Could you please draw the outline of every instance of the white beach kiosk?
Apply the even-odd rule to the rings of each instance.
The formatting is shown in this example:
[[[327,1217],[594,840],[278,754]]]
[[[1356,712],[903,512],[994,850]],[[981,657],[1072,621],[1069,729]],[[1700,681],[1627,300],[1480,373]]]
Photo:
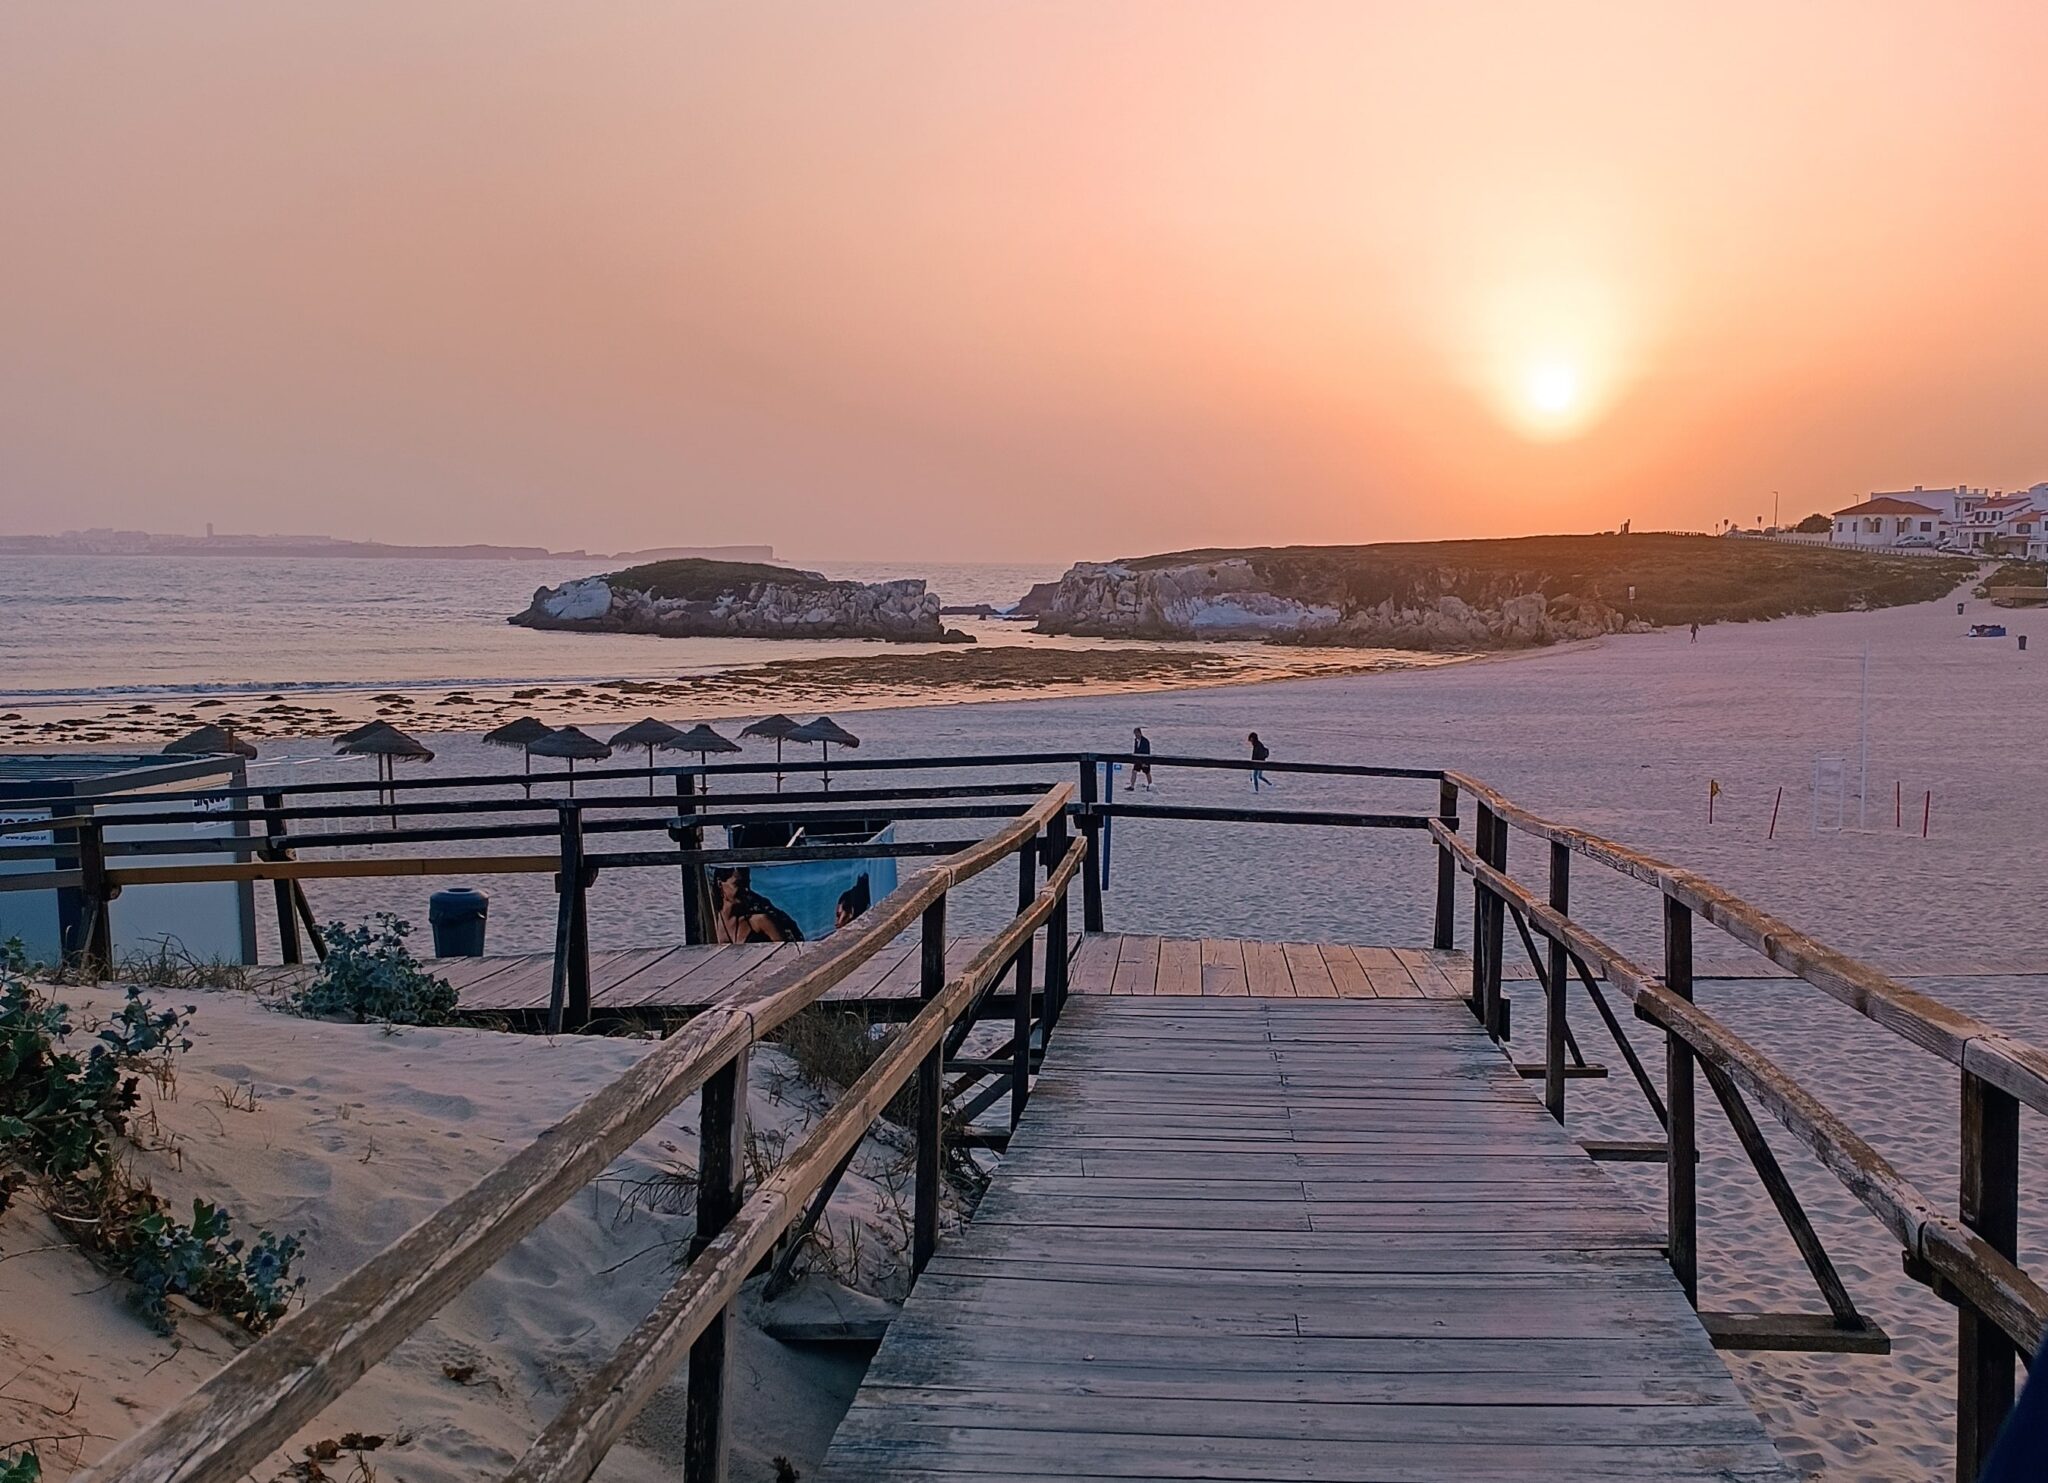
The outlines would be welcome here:
[[[108,820],[140,811],[189,814],[191,821],[106,828],[107,842],[248,835],[246,822],[213,817],[229,800],[168,796],[161,804],[135,801],[95,806],[95,797],[152,792],[174,795],[245,784],[244,761],[232,756],[179,757],[147,754],[85,753],[19,753],[0,756],[0,821],[23,825],[65,814],[89,812]],[[109,922],[115,959],[154,952],[164,942],[198,959],[248,963],[256,960],[253,888],[249,882],[153,884],[124,890],[110,906]],[[81,893],[73,888],[0,892],[0,942],[17,938],[30,962],[54,963],[81,944]],[[77,869],[75,831],[45,828],[0,834],[0,875]],[[250,859],[249,850],[220,853],[150,853],[150,865],[195,864]]]

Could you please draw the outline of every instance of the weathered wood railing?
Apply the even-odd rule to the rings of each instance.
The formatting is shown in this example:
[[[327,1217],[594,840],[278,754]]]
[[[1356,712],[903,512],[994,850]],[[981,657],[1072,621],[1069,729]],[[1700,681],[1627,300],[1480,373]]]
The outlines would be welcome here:
[[[280,960],[302,961],[301,924],[319,956],[324,948],[303,884],[306,880],[543,874],[555,877],[559,900],[551,1028],[577,1028],[588,1019],[588,890],[605,870],[664,867],[696,873],[707,867],[840,858],[917,858],[952,853],[959,839],[704,849],[701,831],[721,824],[849,822],[882,814],[903,822],[1010,818],[1048,785],[1049,779],[883,785],[821,794],[708,790],[776,769],[774,763],[721,763],[690,766],[588,770],[583,797],[557,800],[526,796],[533,786],[555,780],[516,773],[223,788],[94,799],[92,809],[0,824],[0,861],[53,861],[60,869],[0,876],[0,892],[60,888],[79,892],[82,929],[66,947],[72,960],[110,963],[109,906],[125,889],[175,883],[269,881],[276,886]],[[1082,929],[1103,931],[1109,831],[1116,818],[1411,831],[1457,821],[1457,795],[1439,770],[1364,765],[1057,751],[835,761],[830,767],[867,776],[923,771],[1076,769],[1078,800],[1069,812],[1090,844],[1083,877]],[[1113,767],[1143,764],[1159,770],[1251,771],[1345,779],[1412,780],[1438,784],[1435,813],[1118,802],[1106,790]],[[162,805],[203,800],[211,823],[261,829],[246,835],[107,838],[107,830],[189,826],[193,816]],[[1433,945],[1448,949],[1453,939],[1454,871],[1439,868],[1432,930]],[[402,854],[403,846],[512,843],[547,841],[549,852]],[[592,782],[671,779],[674,799],[589,794]],[[705,903],[685,884],[684,941],[708,941]],[[661,849],[599,848],[603,836],[666,833],[670,845]],[[55,829],[72,841],[55,846],[6,843],[11,834]],[[148,864],[149,856],[165,854],[233,854],[219,863]],[[519,790],[520,797],[423,797],[428,790]],[[11,800],[14,809],[79,810],[76,799]],[[301,852],[374,848],[379,854],[309,859]],[[395,802],[334,802],[351,793],[390,793]],[[789,762],[783,769],[796,776],[828,764]],[[125,807],[117,816],[93,811],[112,804]]]
[[[702,1091],[698,1224],[691,1261],[656,1308],[567,1404],[511,1476],[526,1480],[587,1478],[662,1380],[688,1355],[686,1475],[695,1481],[723,1478],[728,1426],[724,1397],[737,1292],[861,1139],[890,1097],[914,1074],[918,1085],[912,1258],[920,1269],[936,1243],[940,1206],[944,1038],[1043,925],[1060,934],[1067,891],[1085,856],[1085,842],[1063,832],[1070,786],[1050,788],[1024,812],[963,849],[918,870],[858,922],[735,1001],[706,1010],[466,1192],[284,1322],[173,1408],[81,1476],[95,1483],[225,1483],[253,1469],[693,1092]],[[742,1187],[747,1060],[750,1049],[914,924],[922,931],[922,1010],[751,1196]],[[1045,874],[1011,921],[955,976],[945,972],[945,905],[950,890],[1014,853]],[[1064,953],[1049,953],[1048,1005],[1063,991]],[[1028,1034],[1017,1065],[1028,1067]]]
[[[1666,1133],[1661,1152],[1667,1171],[1668,1255],[1687,1294],[1697,1300],[1698,1234],[1695,1069],[1703,1074],[1830,1307],[1827,1316],[1701,1314],[1723,1348],[1883,1348],[1884,1338],[1859,1314],[1744,1098],[1752,1095],[1900,1241],[1907,1272],[1958,1308],[1956,1477],[1974,1481],[2015,1398],[2015,1360],[2033,1355],[2048,1332],[2048,1290],[2017,1265],[2020,1105],[2048,1113],[2048,1054],[1838,953],[1704,878],[1604,838],[1544,819],[1470,778],[1450,772],[1445,779],[1476,802],[1475,844],[1440,823],[1431,828],[1443,856],[1474,883],[1473,1010],[1495,1036],[1503,1035],[1502,959],[1505,918],[1513,917],[1545,998],[1545,1103],[1561,1123],[1565,1117],[1566,997],[1574,973],[1600,1013]],[[1692,1002],[1694,920],[1703,920],[1801,979],[1961,1071],[1961,1174],[1955,1214],[1940,1209],[1840,1118],[1773,1061]],[[1659,973],[1631,960],[1570,916],[1570,859],[1576,854],[1596,861],[1659,892],[1664,952]],[[1599,978],[1628,998],[1636,1015],[1666,1034],[1666,1065],[1661,1096],[1606,1002]],[[1546,842],[1548,887],[1541,897],[1507,870],[1509,828]]]

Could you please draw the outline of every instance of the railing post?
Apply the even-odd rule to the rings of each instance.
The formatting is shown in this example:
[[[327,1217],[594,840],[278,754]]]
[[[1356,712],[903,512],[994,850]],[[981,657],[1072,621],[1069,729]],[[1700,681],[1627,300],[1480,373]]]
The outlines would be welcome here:
[[[700,861],[688,861],[681,865],[684,942],[690,946],[710,943],[715,935],[710,931],[711,907],[705,869]],[[698,779],[693,773],[677,773],[674,784],[679,817],[694,815],[697,810]],[[701,827],[692,825],[678,832],[678,845],[685,850],[702,849],[703,835]]]
[[[1434,947],[1439,950],[1450,950],[1454,944],[1454,921],[1457,872],[1454,858],[1448,847],[1440,844],[1437,848],[1437,875],[1433,940]],[[1454,831],[1457,827],[1459,794],[1456,786],[1447,779],[1440,782],[1438,818]]]
[[[1471,952],[1472,984],[1468,1005],[1483,1026],[1489,1023],[1485,992],[1487,978],[1485,960],[1487,937],[1486,925],[1491,892],[1475,872],[1473,879],[1473,919]],[[1496,824],[1494,814],[1488,805],[1481,803],[1476,808],[1474,849],[1479,858],[1490,863],[1491,841]]]
[[[1100,846],[1102,819],[1092,811],[1098,800],[1098,769],[1095,757],[1087,756],[1080,761],[1078,798],[1082,808],[1080,826],[1087,843],[1087,857],[1083,864],[1083,933],[1104,932]]]
[[[273,882],[275,907],[278,923],[281,961],[287,965],[298,965],[303,960],[293,880],[279,879]],[[288,861],[292,856],[286,842],[286,830],[282,819],[283,795],[278,792],[266,792],[264,796],[265,842],[261,858],[274,862]]]
[[[71,956],[75,965],[90,965],[103,978],[114,971],[111,941],[110,904],[116,892],[107,881],[103,827],[97,820],[79,823],[76,829],[76,846],[80,878],[80,916]]]
[[[1959,1212],[1964,1223],[2008,1259],[2016,1259],[2018,1230],[2019,1106],[2016,1098],[1966,1070],[1962,1073]],[[1964,1299],[1958,1302],[1958,1378],[1956,1464],[1957,1483],[1975,1483],[2015,1399],[2015,1349],[2001,1328]]]
[[[1486,1014],[1484,1022],[1489,1035],[1496,1041],[1508,1039],[1509,1031],[1502,987],[1505,950],[1504,930],[1507,917],[1506,899],[1489,891],[1487,912],[1486,995]],[[1495,814],[1492,825],[1490,850],[1487,860],[1496,870],[1505,872],[1507,863],[1508,828],[1504,820]]]
[[[942,1169],[944,1045],[935,1044],[920,1066],[918,1077],[916,1148],[912,1245],[912,1275],[920,1274],[937,1247]],[[920,999],[927,1003],[943,992],[946,972],[946,899],[943,895],[923,913],[920,965]]]
[[[1019,948],[1015,963],[1010,1125],[1014,1129],[1022,1118],[1028,1097],[1031,1055],[1032,999],[1034,973],[1032,936],[1027,936]],[[1034,835],[1019,848],[1018,912],[1020,916],[1029,909],[1035,897],[1040,850],[1038,837]]]
[[[549,1020],[549,1033],[578,1029],[588,1022],[590,1011],[590,988],[587,901],[588,872],[585,866],[580,806],[565,802],[559,806],[560,832],[560,855],[557,879],[558,915]]]
[[[1565,1123],[1565,1077],[1568,969],[1566,952],[1562,941],[1553,937],[1548,943],[1545,1009],[1545,1106],[1558,1123]],[[1550,847],[1548,904],[1562,916],[1569,916],[1569,877],[1571,852],[1567,844],[1552,840]]]
[[[1049,914],[1046,929],[1046,966],[1043,1009],[1041,1019],[1046,1043],[1063,1009],[1068,985],[1069,935],[1068,892],[1062,889]],[[1046,833],[1046,860],[1049,871],[1063,861],[1069,847],[1065,813],[1061,811],[1049,821]]]
[[[693,1262],[737,1215],[744,1198],[749,1050],[743,1049],[705,1082],[700,1098],[700,1144],[696,1222],[688,1250]],[[687,1365],[684,1476],[691,1483],[722,1483],[728,1474],[729,1430],[725,1396],[733,1365],[737,1324],[736,1306],[729,1303],[692,1344]]]
[[[1697,1306],[1697,1216],[1694,1058],[1689,1046],[1676,1032],[1667,1031],[1667,1256],[1689,1301]],[[1693,914],[1690,908],[1668,896],[1663,898],[1664,984],[1676,996],[1691,1002],[1693,996]]]

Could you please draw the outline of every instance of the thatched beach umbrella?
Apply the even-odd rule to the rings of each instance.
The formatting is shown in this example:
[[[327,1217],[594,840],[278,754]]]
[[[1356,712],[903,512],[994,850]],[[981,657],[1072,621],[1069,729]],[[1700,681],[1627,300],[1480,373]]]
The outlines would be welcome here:
[[[776,790],[780,792],[783,779],[780,769],[782,761],[782,743],[795,731],[799,729],[799,723],[789,716],[778,713],[751,724],[741,730],[741,738],[756,737],[775,740],[778,771],[775,778]]]
[[[695,752],[700,756],[700,766],[708,764],[708,755],[712,753],[734,753],[741,750],[738,744],[723,736],[706,723],[700,723],[664,745],[666,749]],[[705,780],[704,791],[708,792],[708,776]]]
[[[632,724],[612,737],[610,744],[613,748],[636,746],[645,748],[648,768],[653,769],[655,748],[670,746],[683,733],[667,723],[651,717]],[[648,792],[650,797],[654,796],[656,786],[651,773],[648,780]]]
[[[821,745],[822,759],[826,765],[822,775],[823,788],[829,791],[829,749],[834,743],[846,748],[857,748],[860,744],[857,738],[826,716],[820,716],[811,722],[797,728],[789,733],[788,740]]]
[[[529,749],[533,755],[565,759],[568,764],[569,796],[574,797],[574,765],[576,760],[604,760],[612,755],[611,747],[573,726],[565,726],[550,731],[548,735],[535,741]]]
[[[395,808],[395,765],[398,760],[432,761],[434,754],[431,749],[387,722],[380,721],[356,729],[337,742],[337,753],[345,755],[370,755],[375,759],[382,798],[392,810],[390,820],[393,829],[397,827]]]
[[[522,716],[497,727],[482,736],[481,741],[490,746],[519,749],[523,753],[525,773],[531,779],[531,745],[550,733],[551,728],[533,716]],[[529,799],[531,795],[531,782],[522,785]]]
[[[237,737],[231,729],[216,724],[208,724],[170,742],[163,749],[163,755],[182,756],[211,756],[224,755],[253,759],[258,756],[257,748]]]

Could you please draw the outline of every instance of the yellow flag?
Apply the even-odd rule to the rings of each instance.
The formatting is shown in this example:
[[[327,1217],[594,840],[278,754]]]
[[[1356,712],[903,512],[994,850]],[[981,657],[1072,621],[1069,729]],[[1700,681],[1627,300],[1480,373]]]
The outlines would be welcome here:
[[[1710,796],[1718,796],[1722,789],[1718,781],[1710,779]]]

